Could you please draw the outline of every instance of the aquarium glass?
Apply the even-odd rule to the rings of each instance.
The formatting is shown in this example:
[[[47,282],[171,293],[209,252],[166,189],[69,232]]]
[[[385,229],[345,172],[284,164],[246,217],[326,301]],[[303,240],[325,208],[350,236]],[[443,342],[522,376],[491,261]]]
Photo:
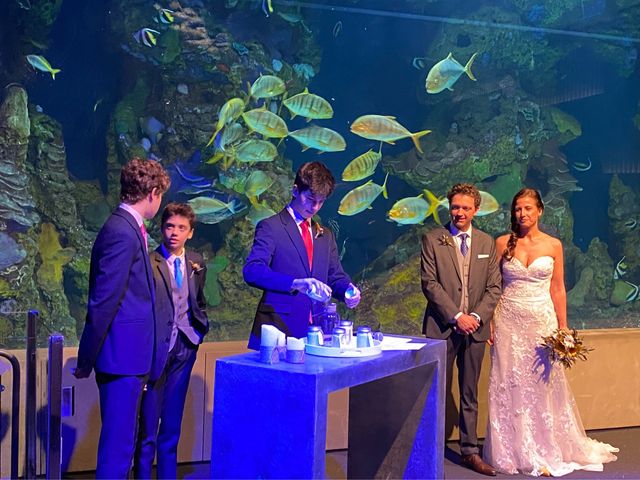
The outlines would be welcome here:
[[[322,227],[333,230],[343,267],[362,291],[362,304],[351,312],[340,306],[341,315],[383,331],[420,336],[426,300],[420,286],[421,234],[449,219],[445,194],[455,182],[473,182],[485,195],[476,226],[495,236],[509,232],[511,198],[523,185],[540,190],[545,203],[541,229],[563,241],[569,325],[576,328],[640,327],[640,90],[638,55],[640,44],[640,2],[633,0],[526,0],[492,1],[406,0],[336,0],[301,2],[278,0],[5,0],[0,25],[0,347],[22,347],[27,310],[36,309],[41,313],[40,337],[61,331],[68,345],[76,344],[85,320],[91,246],[100,227],[118,203],[120,168],[134,156],[158,160],[169,172],[173,183],[164,200],[199,204],[199,222],[187,246],[203,254],[207,269],[206,295],[211,328],[206,341],[246,340],[261,292],[244,284],[242,270],[258,220],[281,210],[290,199],[295,170],[306,161],[323,161],[335,175],[338,185],[316,219]],[[344,196],[369,182],[384,188],[356,213]],[[159,217],[148,225],[150,248],[155,248],[160,240]],[[412,210],[394,210],[395,202],[412,197]],[[214,198],[222,208],[208,208]]]

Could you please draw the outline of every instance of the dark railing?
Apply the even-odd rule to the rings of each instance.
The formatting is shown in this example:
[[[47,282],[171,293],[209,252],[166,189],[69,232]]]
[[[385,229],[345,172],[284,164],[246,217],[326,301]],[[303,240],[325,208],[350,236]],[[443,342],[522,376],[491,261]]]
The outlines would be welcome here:
[[[46,479],[61,479],[61,420],[62,398],[62,376],[63,354],[64,339],[62,335],[54,334],[49,337],[48,368],[48,386],[47,427]]]
[[[3,350],[0,350],[0,356],[6,359],[10,362],[12,371],[12,395],[11,418],[11,479],[18,479],[19,447],[19,435],[20,427],[19,423],[20,403],[20,366],[19,362],[15,356]]]
[[[37,442],[36,420],[37,416],[36,401],[36,385],[37,353],[36,328],[39,316],[39,312],[34,310],[29,310],[27,318],[26,359],[26,399],[25,422],[25,463],[24,476],[26,480],[31,480],[36,478],[36,448]]]

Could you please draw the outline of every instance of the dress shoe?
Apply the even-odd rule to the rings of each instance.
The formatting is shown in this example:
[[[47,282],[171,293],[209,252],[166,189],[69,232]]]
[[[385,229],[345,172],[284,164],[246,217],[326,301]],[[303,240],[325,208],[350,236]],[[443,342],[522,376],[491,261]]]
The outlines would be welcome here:
[[[477,472],[478,473],[489,476],[496,476],[496,470],[491,466],[483,461],[481,457],[477,454],[473,454],[469,455],[462,455],[461,460],[461,465],[462,465]]]

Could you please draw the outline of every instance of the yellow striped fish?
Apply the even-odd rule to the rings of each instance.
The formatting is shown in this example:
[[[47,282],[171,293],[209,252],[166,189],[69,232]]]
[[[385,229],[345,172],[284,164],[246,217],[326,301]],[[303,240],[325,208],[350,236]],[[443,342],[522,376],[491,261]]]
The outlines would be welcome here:
[[[283,102],[284,106],[290,111],[292,119],[299,115],[306,118],[308,122],[312,119],[328,119],[332,118],[334,113],[332,108],[328,101],[317,95],[309,93],[307,87],[303,92],[286,99]]]
[[[371,149],[370,150],[351,161],[345,168],[342,174],[342,181],[356,181],[361,180],[370,176],[373,174],[378,164],[382,157],[381,151],[376,152]]]
[[[242,117],[249,129],[258,133],[268,138],[281,138],[285,137],[289,134],[287,126],[283,119],[277,115],[262,107],[260,108],[251,110],[243,113]]]
[[[431,215],[434,215],[434,220],[440,225],[440,221],[437,215],[437,209],[439,205],[438,199],[429,191],[425,189],[425,193],[429,200],[425,200],[422,193],[415,197],[408,197],[397,201],[389,211],[387,215],[389,220],[398,223],[399,225],[420,224]]]
[[[218,121],[216,127],[216,129],[206,145],[207,148],[214,142],[216,137],[225,125],[232,123],[243,113],[245,105],[244,101],[239,98],[232,98],[225,103],[221,108],[218,117]]]
[[[228,210],[234,213],[233,202],[225,203],[215,198],[200,196],[191,199],[187,202],[193,209],[196,215],[210,214],[220,212],[224,210]]]
[[[345,216],[351,216],[361,212],[368,208],[372,208],[371,205],[376,198],[382,193],[384,198],[388,198],[386,187],[388,176],[388,172],[382,186],[375,184],[372,180],[350,191],[342,198],[338,209],[338,213]]]
[[[245,195],[250,201],[252,205],[257,206],[258,204],[258,196],[267,190],[274,182],[272,178],[264,172],[260,170],[254,170],[245,181],[244,190]]]
[[[235,158],[239,161],[244,163],[265,162],[273,161],[278,154],[276,146],[269,141],[256,139],[250,139],[240,144],[232,150]]]
[[[250,87],[249,91],[251,97],[256,99],[269,98],[281,95],[285,92],[286,88],[283,80],[276,76],[270,75],[259,76]]]
[[[414,133],[409,132],[406,128],[396,121],[394,116],[372,115],[365,115],[356,119],[351,126],[351,132],[364,138],[382,141],[393,145],[396,140],[402,139],[410,137],[419,153],[424,153],[418,141],[419,138],[431,132],[431,130],[425,130]]]
[[[303,145],[302,152],[310,148],[314,148],[322,152],[329,152],[342,151],[346,149],[346,143],[344,139],[339,133],[327,128],[313,125],[290,133],[289,135]]]

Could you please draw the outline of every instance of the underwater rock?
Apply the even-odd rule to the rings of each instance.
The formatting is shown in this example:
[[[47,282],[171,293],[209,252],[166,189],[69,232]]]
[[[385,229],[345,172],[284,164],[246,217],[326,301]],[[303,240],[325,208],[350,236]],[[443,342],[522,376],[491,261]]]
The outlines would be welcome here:
[[[591,267],[585,267],[580,273],[579,279],[571,290],[567,292],[567,306],[571,308],[574,307],[579,307],[583,306],[590,290],[590,286],[593,280],[594,272]]]
[[[571,115],[563,111],[556,108],[551,108],[550,113],[551,117],[559,132],[563,134],[567,137],[560,140],[560,144],[564,144],[580,136],[582,133],[581,125],[577,119]]]
[[[613,175],[610,182],[609,191],[608,214],[611,233],[609,242],[611,251],[617,252],[620,257],[624,256],[627,267],[627,274],[623,280],[628,280],[636,284],[640,283],[640,193],[636,193],[634,189],[624,183],[618,175]]]
[[[298,76],[302,78],[308,83],[315,75],[315,69],[311,65],[304,63],[298,63],[293,65],[293,69]]]
[[[62,248],[59,239],[59,234],[54,225],[49,223],[43,223],[41,226],[41,232],[38,238],[38,249],[41,260],[41,263],[37,273],[38,283],[40,287],[47,291],[54,291],[62,288],[62,270],[65,265],[70,262],[76,251],[72,248]]]
[[[39,216],[34,210],[35,205],[30,193],[29,179],[26,172],[26,161],[31,125],[28,114],[26,90],[17,85],[12,85],[7,90],[5,99],[0,108],[0,221],[9,225],[10,229],[25,231],[39,222]]]
[[[8,234],[4,232],[0,232],[0,270],[4,270],[23,261],[26,256],[25,250]]]

